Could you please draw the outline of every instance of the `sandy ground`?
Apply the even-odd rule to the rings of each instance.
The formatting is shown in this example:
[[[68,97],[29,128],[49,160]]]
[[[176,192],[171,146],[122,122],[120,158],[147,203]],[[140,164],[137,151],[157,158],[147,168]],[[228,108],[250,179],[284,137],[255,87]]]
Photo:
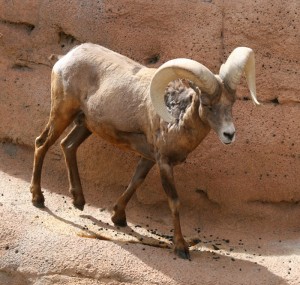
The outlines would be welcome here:
[[[153,206],[141,205],[134,196],[128,208],[127,215],[129,224],[128,228],[115,228],[110,220],[111,210],[114,201],[117,197],[117,193],[97,190],[84,182],[87,205],[82,212],[73,208],[68,190],[66,175],[55,168],[55,160],[48,159],[43,176],[43,188],[46,199],[46,209],[38,209],[32,206],[30,200],[29,185],[31,174],[32,150],[7,143],[0,143],[0,285],[18,285],[87,284],[91,285],[98,284],[202,284],[256,284],[272,285],[279,284],[300,284],[300,227],[291,227],[265,219],[225,215],[220,212],[204,213],[197,209],[182,208],[182,218],[183,230],[188,240],[197,239],[198,243],[191,248],[191,260],[183,260],[176,258],[171,249],[145,245],[149,243],[156,245],[170,245],[168,238],[172,235],[170,214],[166,203]],[[113,239],[112,241],[96,239],[96,235]]]

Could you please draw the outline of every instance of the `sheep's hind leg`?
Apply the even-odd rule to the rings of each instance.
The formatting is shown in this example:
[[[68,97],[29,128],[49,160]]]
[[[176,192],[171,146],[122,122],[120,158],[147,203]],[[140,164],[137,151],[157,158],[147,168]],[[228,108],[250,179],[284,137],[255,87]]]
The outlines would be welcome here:
[[[182,234],[179,215],[179,208],[180,204],[177,192],[175,186],[173,174],[173,166],[165,162],[160,161],[159,165],[161,178],[163,187],[168,198],[169,206],[171,210],[172,214],[173,221],[174,227],[174,237],[175,253],[181,258],[185,259],[189,259],[190,257],[188,245],[184,239]]]
[[[69,118],[63,118],[57,115],[53,112],[46,127],[42,133],[35,141],[35,147],[33,169],[30,190],[32,194],[32,201],[33,205],[40,208],[44,207],[44,197],[41,190],[41,175],[44,158],[48,150],[55,142],[65,129],[73,120],[73,116],[71,114]]]
[[[70,188],[70,192],[73,197],[73,204],[77,209],[83,210],[85,203],[85,199],[82,191],[82,187],[79,174],[77,163],[76,153],[77,149],[83,141],[89,137],[92,133],[82,124],[77,124],[66,137],[62,140],[61,145],[64,153],[67,169],[69,181]]]
[[[145,158],[141,158],[138,164],[133,177],[129,185],[125,191],[119,198],[116,203],[114,207],[114,212],[112,218],[112,220],[115,225],[122,226],[127,226],[125,210],[127,204],[138,187],[142,184],[146,177],[149,172],[155,163],[155,162],[152,161]]]

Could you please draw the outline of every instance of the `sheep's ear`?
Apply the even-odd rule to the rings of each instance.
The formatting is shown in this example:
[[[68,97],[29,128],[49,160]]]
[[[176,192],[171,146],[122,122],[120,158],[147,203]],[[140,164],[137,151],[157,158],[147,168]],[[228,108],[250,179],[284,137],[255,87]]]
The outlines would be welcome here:
[[[237,86],[240,82],[241,76],[245,73],[252,100],[257,105],[261,104],[257,101],[256,92],[255,69],[255,58],[253,50],[249,48],[245,47],[238,47],[230,54],[226,62],[221,66],[219,74],[220,77],[231,89],[236,90]]]
[[[168,84],[172,81],[178,79],[184,79],[191,80],[196,85],[204,92],[208,94],[214,95],[218,91],[219,85],[217,80],[212,72],[207,68],[203,65],[193,60],[182,58],[171,60],[165,63],[159,68],[158,68],[153,77],[150,86],[150,94],[153,106],[157,113],[166,121],[171,123],[175,121],[175,119],[168,111],[164,100],[165,90]]]

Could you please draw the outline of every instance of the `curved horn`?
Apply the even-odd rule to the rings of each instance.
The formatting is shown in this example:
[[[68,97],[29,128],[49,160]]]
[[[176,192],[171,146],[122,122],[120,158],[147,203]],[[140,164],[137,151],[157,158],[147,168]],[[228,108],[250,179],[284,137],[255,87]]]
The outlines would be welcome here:
[[[212,72],[207,68],[203,65],[193,60],[183,58],[179,58],[168,61],[158,68],[153,77],[150,86],[150,94],[152,103],[156,111],[165,121],[170,122],[174,122],[174,117],[168,112],[167,107],[164,100],[165,90],[168,84],[172,81],[178,79],[187,79],[193,81],[193,83],[199,87],[201,91],[212,95],[219,91],[218,90],[219,85],[217,80]]]
[[[249,48],[245,47],[238,47],[230,54],[226,62],[221,66],[220,70],[219,75],[226,85],[227,84],[231,89],[235,90],[240,81],[242,75],[245,71],[245,74],[252,99],[255,105],[259,105],[260,104],[257,99],[256,94],[255,69],[255,58],[253,50]]]

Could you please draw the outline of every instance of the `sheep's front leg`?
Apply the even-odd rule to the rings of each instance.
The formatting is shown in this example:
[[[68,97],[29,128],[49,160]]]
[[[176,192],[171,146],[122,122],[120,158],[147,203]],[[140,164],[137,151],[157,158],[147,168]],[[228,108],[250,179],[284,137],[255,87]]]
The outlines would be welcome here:
[[[145,179],[147,175],[155,163],[155,162],[152,161],[145,158],[141,158],[137,166],[136,170],[132,179],[129,185],[125,191],[119,198],[117,202],[114,207],[114,212],[112,216],[112,220],[115,225],[122,226],[127,226],[125,210],[127,204],[136,190],[142,183]]]
[[[177,192],[175,186],[173,174],[173,166],[165,162],[161,162],[159,165],[162,184],[163,187],[168,199],[170,209],[171,209],[174,227],[174,237],[175,253],[181,258],[185,259],[189,259],[190,257],[188,246],[186,242],[183,237],[181,229],[179,214],[179,208],[180,204]]]

